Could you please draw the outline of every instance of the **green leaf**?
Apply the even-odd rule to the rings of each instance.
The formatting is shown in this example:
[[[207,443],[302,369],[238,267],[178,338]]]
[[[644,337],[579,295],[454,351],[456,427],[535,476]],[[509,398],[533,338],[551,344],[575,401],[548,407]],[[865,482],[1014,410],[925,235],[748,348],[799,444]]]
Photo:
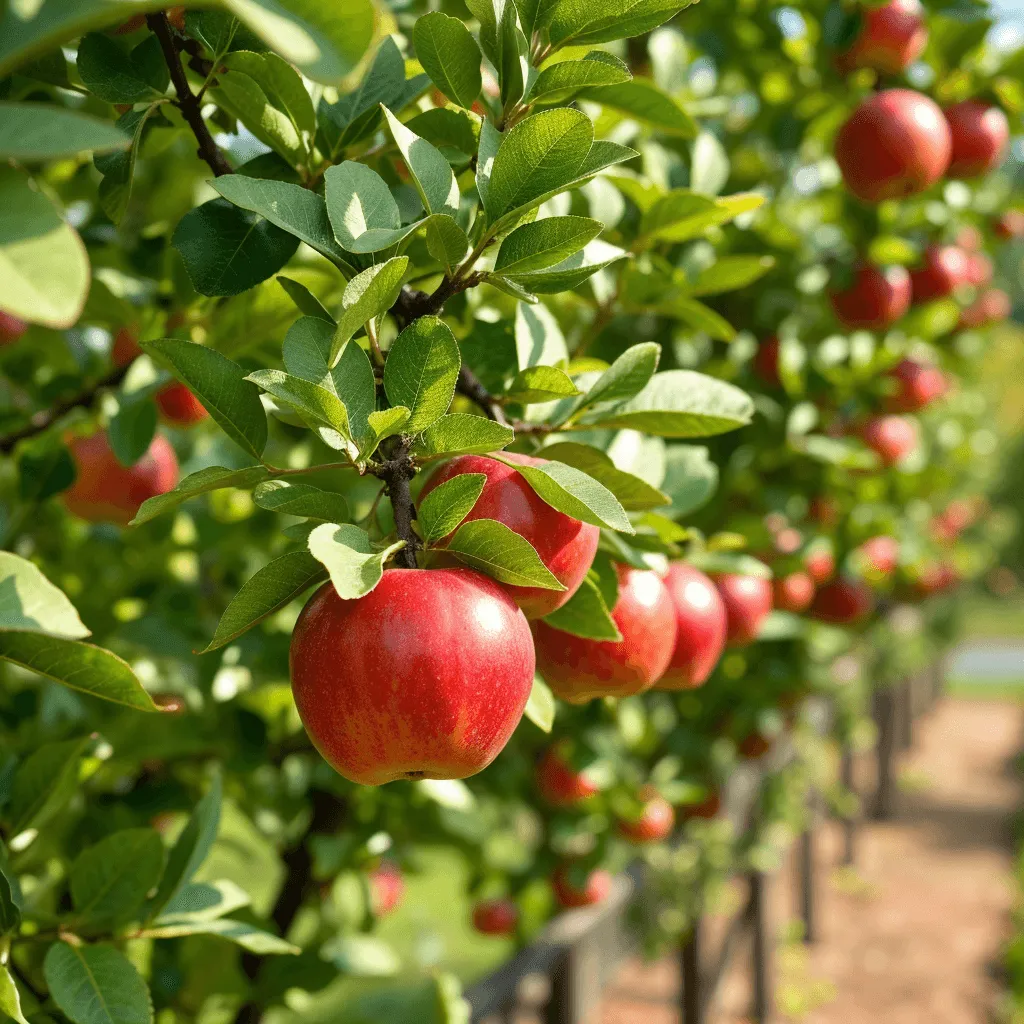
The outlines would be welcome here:
[[[110,36],[102,33],[89,33],[79,41],[77,53],[77,69],[86,88],[99,98],[113,104],[132,104],[140,102],[149,102],[161,98],[162,90],[157,90],[147,79],[146,71],[135,58],[135,54],[129,53]]]
[[[502,140],[491,167],[486,200],[488,217],[492,225],[510,214],[520,214],[541,201],[549,191],[560,189],[574,180],[581,169],[593,143],[593,124],[584,113],[570,108],[559,108],[534,114],[514,126]]]
[[[418,18],[413,29],[413,40],[417,58],[438,89],[452,101],[465,108],[470,107],[479,95],[481,88],[481,55],[476,42],[461,20],[438,12],[431,12]]]
[[[305,550],[286,552],[259,570],[244,584],[225,609],[211,641],[200,653],[208,653],[226,645],[328,577],[322,565]]]
[[[716,339],[724,341],[732,341],[736,335],[735,329],[724,317],[697,300],[681,297],[677,297],[652,307],[657,312],[683,320],[696,330],[703,332]]]
[[[227,55],[223,65],[225,70],[216,77],[217,86],[209,91],[210,96],[222,110],[246,127],[252,135],[279,155],[288,166],[295,167],[305,161],[307,149],[301,134],[288,114],[274,103],[264,90],[265,81],[262,75],[262,58],[259,54],[240,52]],[[252,66],[258,62],[259,68]]]
[[[277,479],[263,482],[253,491],[253,501],[261,508],[290,515],[338,523],[348,521],[349,517],[348,503],[343,495],[323,490],[308,484]]]
[[[651,81],[644,79],[634,79],[620,84],[603,86],[586,90],[583,94],[584,98],[622,112],[655,128],[663,134],[684,138],[694,138],[697,134],[697,124],[680,104]]]
[[[486,483],[486,475],[477,473],[459,474],[443,483],[427,495],[420,503],[417,519],[425,541],[430,544],[447,536],[459,526],[475,505]]]
[[[2,102],[0,106],[0,159],[12,159],[24,162],[42,162],[75,155],[87,151],[98,153],[128,149],[130,138],[108,121],[69,109],[32,102]]]
[[[161,878],[157,891],[148,906],[148,918],[152,918],[161,912],[191,880],[206,859],[216,839],[220,823],[223,788],[221,776],[218,771],[213,776],[208,790],[196,805],[188,822],[169,853],[165,870]]]
[[[506,400],[522,404],[544,403],[581,394],[570,377],[562,370],[549,366],[532,366],[519,371],[513,380],[504,396]]]
[[[765,579],[772,578],[772,571],[767,565],[750,555],[741,552],[702,550],[698,549],[688,553],[686,560],[702,571],[710,574],[729,573],[755,576]]]
[[[694,143],[690,172],[690,187],[695,192],[711,196],[718,195],[724,187],[730,175],[730,163],[728,155],[722,143],[710,132],[699,132]]]
[[[500,98],[503,110],[509,110],[523,98],[529,74],[529,54],[530,46],[520,24],[517,7],[514,0],[493,0],[494,17],[494,36],[493,61],[498,73]]]
[[[250,51],[241,50],[227,53],[221,63],[230,71],[240,70],[255,80],[276,109],[284,113],[300,140],[301,149],[309,151],[316,128],[316,116],[312,101],[298,72],[286,61],[273,52],[260,54]],[[223,75],[219,75],[218,80],[223,82]]]
[[[446,546],[447,550],[468,564],[507,584],[562,591],[566,589],[547,568],[530,542],[503,524],[494,520],[480,519],[463,523]]]
[[[43,965],[44,974],[51,997],[65,1016],[75,1024],[151,1024],[154,1017],[148,987],[130,961],[113,946],[103,944],[77,946],[61,941],[49,946]]]
[[[706,447],[685,445],[670,445],[666,451],[666,474],[661,486],[663,491],[672,499],[672,507],[666,513],[678,518],[684,516],[700,508],[711,498],[718,486],[719,473],[717,465],[710,459],[709,451]]]
[[[408,433],[419,433],[444,415],[452,401],[461,363],[459,347],[449,327],[436,316],[419,317],[402,331],[389,350],[384,372],[384,386],[389,402],[410,408],[411,416],[406,429]]]
[[[150,117],[159,110],[159,104],[152,104],[142,110],[130,110],[117,120],[117,128],[131,136],[131,144],[127,151],[98,156],[94,158],[94,163],[103,176],[98,192],[99,201],[104,211],[114,223],[120,223],[127,208],[131,194],[136,161]]]
[[[511,428],[481,416],[462,413],[454,413],[443,416],[424,431],[414,446],[413,453],[417,458],[427,459],[460,454],[485,454],[502,449],[514,441],[514,433]]]
[[[758,209],[765,201],[765,197],[757,193],[743,193],[714,199],[683,189],[677,189],[657,200],[644,215],[641,222],[639,243],[656,241],[675,242],[687,241],[700,235],[710,227],[724,224],[743,213]]]
[[[42,675],[77,691],[137,710],[153,712],[158,710],[128,664],[109,650],[80,641],[64,639],[33,632],[0,632],[0,660],[7,661]]]
[[[359,454],[362,459],[369,458],[377,448],[381,441],[390,436],[404,432],[411,416],[411,411],[403,406],[395,406],[384,410],[372,412],[367,417],[367,428],[360,446]]]
[[[16,877],[7,864],[7,857],[4,848],[0,844],[0,937],[10,934],[19,928],[21,921],[22,896],[19,884]],[[0,1010],[3,1010],[3,1004],[0,1000]]]
[[[496,156],[504,137],[486,117],[481,124],[475,176],[478,195],[485,210],[490,210],[490,180]]]
[[[735,429],[750,422],[754,409],[752,400],[746,393],[726,382],[690,370],[670,370],[654,376],[648,385],[631,400],[609,409],[595,411],[584,420],[595,425],[634,429],[664,437],[692,437],[709,436]]]
[[[241,294],[277,273],[295,253],[299,243],[298,238],[262,217],[242,209],[223,199],[214,199],[190,211],[180,221],[172,237],[172,245],[179,251],[193,285],[201,294],[209,296],[225,296]]]
[[[556,704],[554,696],[550,688],[539,676],[535,676],[528,701],[523,715],[545,733],[550,733],[553,726],[556,710]]]
[[[171,367],[176,376],[193,392],[221,428],[244,450],[259,459],[267,442],[267,422],[257,387],[245,377],[245,370],[221,353],[198,344],[176,339],[162,339],[144,343],[144,350],[158,356]]]
[[[140,508],[130,525],[137,526],[148,522],[192,497],[219,489],[230,487],[249,488],[267,478],[267,471],[261,466],[238,469],[231,469],[215,466],[200,470],[187,476],[171,491],[146,500]]]
[[[494,266],[494,273],[506,276],[525,274],[554,266],[579,251],[599,234],[603,228],[601,222],[590,218],[571,216],[547,218],[522,225],[509,234],[502,242]]]
[[[774,267],[776,261],[771,256],[733,256],[720,259],[700,272],[691,284],[690,293],[695,296],[711,295],[743,288],[757,280]]]
[[[631,534],[634,530],[620,503],[609,489],[589,475],[565,463],[555,461],[539,466],[522,465],[497,455],[497,459],[511,466],[524,477],[540,498],[555,509],[581,521]]]
[[[568,352],[564,337],[558,324],[551,312],[544,305],[532,306],[521,303],[517,306],[514,330],[517,357],[519,369],[540,365],[568,364]]]
[[[334,968],[346,976],[354,978],[379,978],[397,974],[401,969],[401,961],[390,945],[382,939],[370,935],[342,933],[329,940],[321,949],[321,956],[332,964]],[[356,1017],[361,1021],[394,1020],[388,1005],[385,1017]],[[429,1013],[433,1016],[435,1005],[432,1001]],[[412,1017],[412,1021],[432,1018]]]
[[[594,240],[586,245],[582,250],[545,269],[527,273],[509,274],[513,281],[529,291],[538,294],[549,294],[575,289],[595,273],[611,264],[629,256],[625,250],[600,240]]]
[[[582,60],[571,60],[555,64],[541,71],[529,93],[530,102],[542,101],[546,104],[565,102],[582,89],[625,83],[631,80],[632,76],[627,65],[614,56],[603,51],[592,51]]]
[[[88,636],[90,632],[81,621],[76,610],[64,593],[51,583],[33,563],[10,552],[0,550],[0,630],[34,631],[76,639]]]
[[[64,220],[48,198],[34,187],[26,176],[13,168],[0,167],[0,309],[26,321],[58,329],[69,328],[78,321],[88,293],[90,276],[88,256],[80,237]],[[9,16],[4,22],[4,35],[8,29]]]
[[[541,453],[544,458],[572,466],[603,484],[615,497],[626,511],[642,511],[670,504],[670,498],[641,478],[618,468],[607,454],[591,446],[572,442],[560,442],[542,449]]]
[[[19,1024],[29,1024],[22,1011],[20,995],[14,979],[6,965],[0,964],[0,1013],[4,1014]]]
[[[176,896],[166,906],[160,915],[153,923],[154,927],[189,922],[214,920],[251,904],[250,896],[235,883],[229,880],[224,879],[212,882],[193,882],[181,888]]]
[[[164,850],[159,834],[151,828],[135,828],[116,832],[82,851],[71,866],[70,887],[76,918],[90,930],[107,929],[130,922],[142,906],[148,893],[159,884],[164,862]]]
[[[212,179],[211,184],[223,197],[236,206],[265,218],[268,222],[296,237],[332,260],[347,265],[346,253],[335,240],[325,201],[313,191],[291,183],[246,177],[232,173]]]
[[[346,161],[327,169],[325,176],[325,192],[327,209],[335,237],[344,250],[356,253],[368,253],[380,251],[398,243],[416,228],[415,223],[402,227],[399,207],[385,181],[372,169],[361,163]]]
[[[408,257],[400,256],[370,267],[349,281],[342,298],[342,307],[328,362],[333,365],[347,342],[368,322],[374,320],[388,311],[397,299],[409,261]]]
[[[332,583],[339,596],[345,599],[353,599],[364,596],[376,587],[383,575],[384,565],[388,558],[404,546],[403,540],[384,547],[375,547],[366,532],[358,527],[346,524],[340,525],[325,523],[313,530],[308,539],[309,550],[313,557],[327,569]]]
[[[244,379],[252,382],[279,400],[291,406],[305,418],[333,429],[347,439],[351,439],[347,410],[339,398],[330,390],[280,370],[267,369],[255,371]]]
[[[324,321],[336,327],[336,322],[333,317],[311,291],[304,285],[299,282],[279,274],[277,281],[304,315],[324,320]]]
[[[10,801],[6,813],[11,825],[11,835],[15,836],[30,828],[40,828],[63,808],[77,790],[81,760],[92,741],[90,737],[46,744],[39,747],[18,767],[12,782]]]
[[[143,936],[153,938],[173,938],[194,935],[206,935],[218,937],[233,942],[250,952],[259,955],[298,955],[302,952],[300,948],[272,934],[245,922],[221,918],[221,919],[180,921],[164,924],[156,924],[142,932]]]
[[[384,117],[389,131],[396,144],[409,171],[414,186],[426,211],[432,214],[447,214],[454,217],[459,212],[460,192],[450,165],[443,155],[427,141],[421,138],[399,121],[390,110],[382,106]]]
[[[148,451],[156,431],[157,423],[156,405],[152,400],[152,385],[156,377],[156,372],[149,360],[142,360],[132,365],[127,378],[116,398],[117,408],[108,425],[107,434],[110,445],[120,463],[125,466],[133,466]],[[137,388],[130,387],[136,368],[141,362],[148,383]]]
[[[621,401],[632,397],[640,392],[654,376],[660,359],[661,347],[659,343],[645,342],[630,347],[616,359],[608,369],[604,371],[590,387],[579,404],[578,410],[601,403]]]
[[[467,162],[477,152],[483,119],[476,112],[448,106],[431,108],[415,115],[406,124],[410,129],[442,151],[452,164]]]
[[[455,266],[465,258],[469,250],[469,240],[462,228],[449,215],[438,214],[427,217],[424,222],[427,248],[431,256],[444,266],[445,270],[450,273],[454,270]]]
[[[603,0],[599,5],[587,0],[560,0],[552,12],[549,29],[551,42],[561,47],[571,43],[578,45],[608,42],[644,34],[667,21],[695,0]]]
[[[610,614],[608,607],[599,587],[589,573],[581,585],[566,604],[544,618],[545,622],[555,628],[573,635],[600,641],[621,642],[622,636]]]

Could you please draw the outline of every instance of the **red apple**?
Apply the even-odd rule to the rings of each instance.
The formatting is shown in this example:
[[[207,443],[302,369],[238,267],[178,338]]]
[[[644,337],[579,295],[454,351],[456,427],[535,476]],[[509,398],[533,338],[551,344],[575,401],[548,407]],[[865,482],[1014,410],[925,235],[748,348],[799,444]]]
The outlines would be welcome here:
[[[971,525],[977,517],[977,507],[975,503],[962,499],[951,501],[944,511],[933,518],[931,524],[933,534],[937,540],[948,543],[956,539],[962,531]]]
[[[721,811],[721,797],[719,791],[713,787],[705,799],[698,804],[688,805],[681,809],[683,816],[688,820],[696,818],[708,820],[715,818]]]
[[[897,383],[897,392],[888,398],[887,405],[893,412],[914,412],[924,408],[943,396],[947,391],[948,383],[944,374],[937,367],[904,358],[892,371],[889,376]]]
[[[851,47],[841,55],[838,62],[841,70],[845,72],[859,68],[871,68],[890,75],[899,74],[922,54],[928,39],[928,30],[920,0],[890,0],[879,6],[861,7],[861,28]]]
[[[750,760],[756,760],[767,754],[771,747],[771,741],[759,732],[754,731],[743,738],[737,745],[738,753],[744,758]]]
[[[0,347],[12,344],[20,339],[28,329],[28,323],[9,313],[0,310]]]
[[[802,534],[794,528],[789,527],[779,531],[774,538],[774,545],[776,550],[783,554],[792,554],[798,550],[803,542]]]
[[[798,613],[806,609],[812,601],[815,591],[815,581],[808,572],[796,571],[781,577],[776,577],[773,582],[773,601],[774,607],[782,611]]]
[[[965,251],[954,245],[931,245],[925,251],[922,267],[911,272],[912,301],[916,304],[930,301],[948,296],[960,286],[968,281],[970,274],[971,259]]]
[[[556,870],[552,878],[552,887],[557,901],[563,908],[578,908],[599,904],[607,898],[611,890],[613,880],[611,874],[603,869],[596,869],[578,879],[573,877],[579,870],[563,864]]]
[[[395,864],[385,861],[370,874],[369,879],[371,898],[371,905],[374,915],[379,918],[389,915],[400,905],[405,893],[405,884],[400,870]]]
[[[863,101],[839,131],[835,147],[835,156],[848,189],[861,200],[872,203],[909,196],[927,189],[941,178],[949,165],[951,150],[950,130],[940,108],[928,97],[908,89],[891,89],[877,93]]]
[[[868,420],[863,432],[863,439],[868,446],[877,453],[885,466],[893,466],[901,461],[916,448],[918,439],[916,424],[909,418],[896,415],[885,415]]]
[[[899,564],[900,544],[893,536],[881,535],[871,538],[863,543],[857,550],[869,571],[878,576],[887,576],[892,574]]]
[[[176,382],[163,387],[154,397],[163,419],[174,426],[189,427],[207,418],[209,414],[197,397],[182,383]]]
[[[1002,322],[1008,318],[1012,310],[1012,302],[1006,292],[996,288],[986,289],[973,303],[961,311],[959,326],[964,329],[976,329]]]
[[[868,615],[874,606],[874,598],[869,588],[863,582],[843,577],[835,580],[822,587],[816,595],[811,610],[811,615],[821,621],[837,625],[853,624]]]
[[[949,562],[929,563],[921,572],[915,584],[915,589],[919,596],[928,597],[951,589],[960,582],[960,575],[957,569]]]
[[[575,704],[606,696],[628,696],[648,690],[665,672],[671,660],[677,636],[676,612],[668,590],[656,572],[617,566],[619,591],[612,617],[622,637],[622,641],[602,641],[583,638],[558,630],[542,621],[533,624],[538,670],[559,697]]]
[[[882,330],[899,320],[909,309],[911,298],[911,280],[909,272],[899,265],[882,268],[862,263],[855,268],[853,281],[847,288],[830,292],[830,300],[837,319],[847,328],[860,329]]]
[[[474,928],[479,932],[486,935],[505,936],[514,934],[518,925],[519,915],[517,906],[511,899],[505,898],[482,900],[477,902],[472,911],[472,919]]]
[[[673,604],[677,627],[677,637],[669,666],[657,684],[657,688],[674,690],[695,688],[703,684],[714,669],[725,647],[727,628],[726,609],[718,590],[710,578],[692,566],[681,562],[671,564],[664,581]]]
[[[127,365],[143,353],[136,340],[134,332],[127,327],[123,327],[116,332],[111,349],[111,359],[115,366],[122,367]]]
[[[814,583],[819,584],[826,582],[835,574],[835,559],[831,549],[822,547],[816,547],[807,554],[804,560],[804,564]]]
[[[773,596],[771,580],[762,577],[738,574],[715,575],[715,583],[724,604],[727,616],[727,643],[730,647],[747,645],[756,639],[763,623],[772,610]]]
[[[567,807],[576,805],[597,794],[601,790],[587,776],[585,772],[575,770],[567,761],[556,745],[546,750],[537,765],[536,772],[536,781],[538,789],[543,799],[552,806]]]
[[[993,227],[995,233],[1001,240],[1010,240],[1024,236],[1024,210],[1016,209],[1011,209],[1005,211],[996,218]]]
[[[71,441],[69,447],[76,469],[76,480],[62,495],[63,502],[72,514],[92,522],[109,522],[124,525],[131,521],[145,500],[173,489],[178,479],[178,462],[173,448],[165,437],[156,434],[146,453],[132,467],[125,467],[117,459],[105,432],[98,432],[86,437],[77,437]]]
[[[424,497],[442,483],[460,474],[484,474],[487,478],[483,491],[465,521],[493,518],[522,536],[534,546],[546,566],[565,587],[565,592],[532,587],[503,585],[529,618],[541,618],[565,604],[580,586],[592,564],[599,540],[599,528],[557,511],[541,499],[522,475],[513,467],[486,456],[468,455],[452,459],[431,477],[423,490]],[[547,461],[520,454],[503,453],[503,457],[519,465],[540,467]]]
[[[780,343],[778,337],[770,336],[759,345],[753,360],[753,368],[756,375],[767,385],[774,388],[780,388],[782,383],[779,373],[779,357]]]
[[[1009,139],[1009,124],[1005,113],[999,108],[974,100],[967,100],[947,108],[944,112],[949,128],[952,143],[950,164],[946,173],[951,178],[971,178],[985,174],[999,165],[1003,159]]]
[[[977,287],[982,287],[987,285],[991,282],[994,271],[992,260],[982,252],[969,254],[967,269],[967,283]]]
[[[387,569],[376,589],[356,600],[343,600],[329,582],[319,589],[302,610],[293,631],[290,654],[292,688],[299,714],[313,743],[328,763],[351,782],[376,786],[397,779],[464,778],[482,770],[499,754],[521,718],[532,687],[535,664],[529,627],[520,610],[497,583],[473,570],[462,567],[442,569]]]
[[[620,834],[625,838],[636,843],[646,843],[664,840],[671,834],[675,824],[675,813],[670,803],[663,797],[652,791],[646,791],[640,794],[644,802],[639,814],[635,818],[619,820],[617,827]]]

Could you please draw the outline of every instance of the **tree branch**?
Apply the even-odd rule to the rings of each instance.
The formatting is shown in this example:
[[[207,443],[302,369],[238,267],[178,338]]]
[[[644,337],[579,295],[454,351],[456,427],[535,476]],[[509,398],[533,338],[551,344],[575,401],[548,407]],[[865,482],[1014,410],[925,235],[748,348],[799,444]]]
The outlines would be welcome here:
[[[178,98],[177,102],[183,116],[190,127],[198,143],[198,154],[209,166],[215,176],[232,174],[232,168],[216,144],[202,116],[201,104],[191,90],[177,51],[169,22],[164,12],[145,15],[147,24],[159,41]]]
[[[483,274],[472,273],[462,277],[445,277],[436,290],[430,293],[404,286],[390,312],[401,329],[422,316],[435,315],[441,311],[446,301],[461,292],[480,283]]]
[[[370,471],[383,481],[392,504],[397,534],[406,546],[395,555],[395,562],[403,568],[414,569],[418,567],[416,553],[422,546],[422,542],[412,528],[412,523],[416,516],[409,485],[416,471],[415,463],[409,453],[410,443],[406,438],[392,445],[387,461],[372,467]]]
[[[456,391],[476,403],[489,418],[503,425],[510,425],[501,406],[482,384],[473,372],[464,364],[460,369],[456,387]]]
[[[31,417],[26,425],[0,438],[0,453],[10,452],[19,441],[38,435],[46,430],[74,408],[90,406],[101,390],[118,386],[128,372],[128,365],[113,371],[90,387],[58,403],[50,409],[37,412]]]

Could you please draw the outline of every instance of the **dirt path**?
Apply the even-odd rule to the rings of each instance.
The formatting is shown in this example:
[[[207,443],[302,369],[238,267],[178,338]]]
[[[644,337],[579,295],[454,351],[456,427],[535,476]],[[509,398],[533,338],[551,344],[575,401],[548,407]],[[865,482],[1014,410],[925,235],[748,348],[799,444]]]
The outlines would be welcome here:
[[[840,860],[840,834],[833,824],[818,831],[818,942],[808,949],[791,940],[781,942],[776,955],[776,997],[779,1019],[814,1024],[982,1024],[989,1019],[1000,992],[992,973],[1013,901],[1010,823],[1022,804],[1022,786],[1012,764],[1021,747],[1024,708],[1010,704],[949,699],[918,724],[914,749],[903,760],[901,794],[895,822],[866,825],[859,831],[856,873],[834,871]],[[626,964],[608,996],[598,1024],[677,1024],[677,973],[671,962],[645,966],[633,962]],[[716,1013],[709,1024],[740,1024],[750,1003],[745,949],[741,949],[735,967],[724,980]],[[772,926],[777,935],[791,934],[797,903],[793,872],[787,868],[774,881],[771,894]]]

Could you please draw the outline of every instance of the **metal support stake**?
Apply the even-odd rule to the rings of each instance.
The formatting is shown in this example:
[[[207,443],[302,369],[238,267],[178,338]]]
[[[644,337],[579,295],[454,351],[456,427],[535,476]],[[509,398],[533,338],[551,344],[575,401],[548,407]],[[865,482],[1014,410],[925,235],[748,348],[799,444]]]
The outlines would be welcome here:
[[[768,930],[766,898],[766,875],[755,871],[750,874],[750,903],[749,907],[752,938],[752,965],[753,999],[752,1016],[755,1024],[768,1024],[772,1013],[770,975],[770,960],[771,954]]]
[[[857,819],[857,812],[853,811],[843,819],[844,842],[843,865],[852,867],[856,859],[855,854]],[[842,751],[841,766],[841,779],[843,787],[852,794],[857,795],[855,782],[854,757],[852,749],[844,743]]]
[[[806,827],[800,837],[799,867],[800,879],[801,915],[803,923],[803,940],[806,945],[816,942],[814,883],[814,818],[815,810],[812,796],[809,808],[809,819]]]
[[[701,969],[701,916],[694,920],[690,931],[680,950],[681,990],[681,1016],[682,1024],[702,1024],[703,1018],[701,999],[700,973]]]
[[[873,815],[876,820],[888,820],[893,816],[894,802],[894,765],[896,749],[896,700],[893,688],[885,688],[875,692],[874,699],[876,724],[878,729],[878,745],[877,752],[878,774]]]

